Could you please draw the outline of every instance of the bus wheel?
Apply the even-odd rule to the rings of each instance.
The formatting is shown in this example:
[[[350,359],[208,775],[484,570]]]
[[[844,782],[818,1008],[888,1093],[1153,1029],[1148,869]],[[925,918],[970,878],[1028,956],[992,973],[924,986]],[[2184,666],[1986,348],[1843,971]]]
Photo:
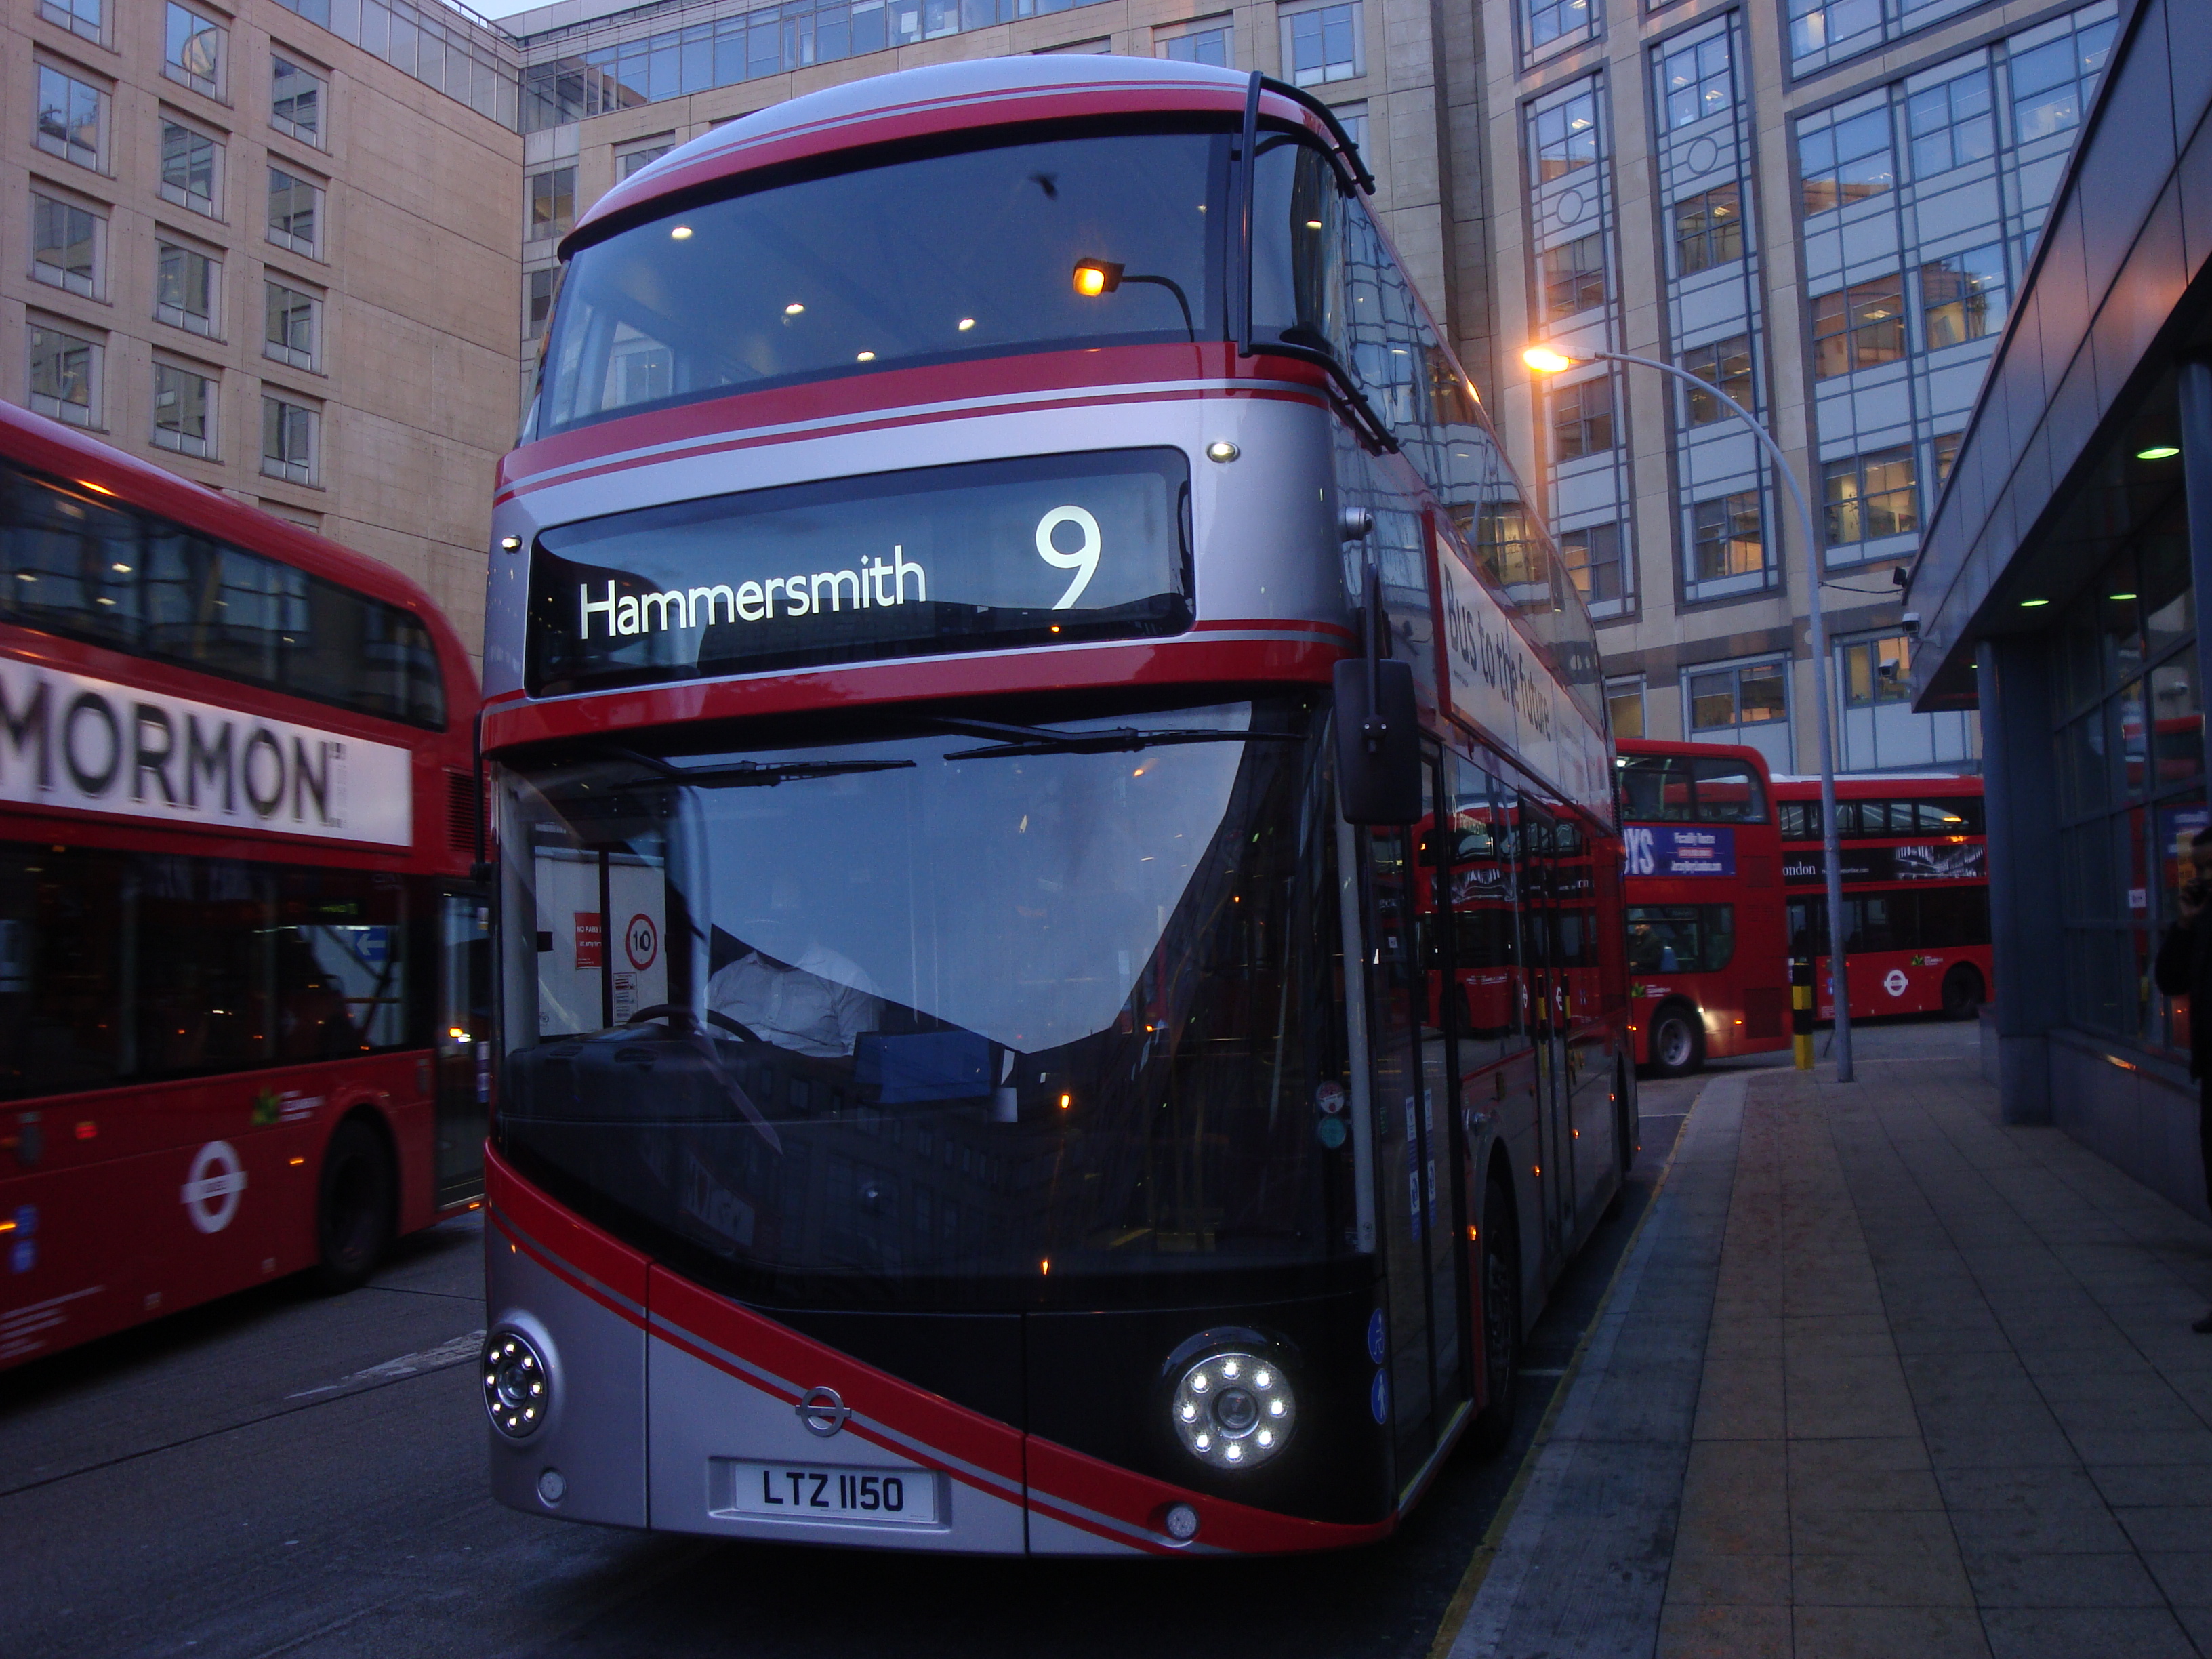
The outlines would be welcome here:
[[[1510,1198],[1504,1182],[1493,1174],[1487,1186],[1481,1230],[1482,1331],[1487,1402],[1468,1429],[1468,1443],[1479,1456],[1493,1456],[1505,1446],[1512,1431],[1521,1349],[1518,1252]]]
[[[1955,964],[1947,974],[1942,986],[1942,1012],[1948,1020],[1961,1021],[1976,1018],[1985,994],[1983,980],[1978,969],[1970,963]]]
[[[1704,1063],[1704,1035],[1701,1024],[1694,1012],[1686,1005],[1678,1003],[1667,1005],[1655,1018],[1649,1035],[1649,1049],[1653,1069],[1662,1077],[1677,1077],[1697,1071]]]
[[[368,1279],[392,1238],[397,1185],[389,1154],[382,1138],[368,1124],[355,1117],[342,1123],[332,1135],[324,1157],[319,1192],[317,1232],[320,1259],[318,1277],[322,1288],[333,1293],[356,1288]]]

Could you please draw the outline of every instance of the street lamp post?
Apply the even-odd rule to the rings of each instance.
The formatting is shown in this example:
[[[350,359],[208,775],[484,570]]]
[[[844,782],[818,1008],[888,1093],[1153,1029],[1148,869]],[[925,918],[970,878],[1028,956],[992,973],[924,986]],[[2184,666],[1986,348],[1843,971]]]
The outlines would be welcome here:
[[[1854,1081],[1844,932],[1844,926],[1828,677],[1827,645],[1823,607],[1819,543],[1809,504],[1781,448],[1762,423],[1718,387],[1668,362],[1626,353],[1588,349],[1571,356],[1542,346],[1531,346],[1522,355],[1528,368],[1544,374],[1556,374],[1585,362],[1612,362],[1652,368],[1681,381],[1717,399],[1753,434],[1771,461],[1797,507],[1808,574],[1809,629],[1821,788],[1822,821],[1837,1080]]]

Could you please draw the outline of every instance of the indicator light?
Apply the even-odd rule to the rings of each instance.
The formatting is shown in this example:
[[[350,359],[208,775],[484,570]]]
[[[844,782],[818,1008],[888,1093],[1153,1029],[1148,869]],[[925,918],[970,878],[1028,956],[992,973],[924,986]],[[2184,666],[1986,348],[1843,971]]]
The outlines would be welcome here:
[[[502,550],[510,553],[519,550],[522,544],[520,538],[512,535],[501,538],[500,545]]]
[[[1309,220],[1306,223],[1306,228],[1315,231],[1318,231],[1323,228],[1322,222],[1316,220]]]
[[[2136,459],[2148,461],[2171,459],[2180,453],[2179,447],[2168,444],[2160,444],[2149,447],[2136,453]]]
[[[1084,297],[1097,297],[1116,291],[1121,283],[1125,267],[1121,263],[1087,258],[1078,260],[1073,270],[1073,283],[1076,293]]]
[[[864,350],[858,353],[855,360],[861,362],[868,362],[875,360],[876,355],[872,350]]]
[[[1249,1352],[1215,1353],[1190,1365],[1178,1382],[1172,1401],[1171,1423],[1186,1449],[1201,1462],[1217,1468],[1255,1468],[1276,1455],[1292,1432],[1296,1418],[1295,1398],[1279,1366]]]
[[[289,1165],[295,1167],[303,1165],[306,1161],[304,1156],[294,1156],[289,1161]]]
[[[550,1404],[548,1368],[531,1340],[512,1329],[500,1329],[488,1336],[483,1357],[484,1404],[495,1428],[514,1440],[525,1438],[537,1431]]]
[[[2021,601],[2021,608],[2038,608],[2048,605],[2050,601],[2045,599],[2032,599]]]
[[[957,325],[957,330],[963,332],[971,331],[976,326],[976,319],[971,317],[961,319]]]
[[[2133,592],[2116,592],[2108,595],[2108,599],[2114,602],[2135,601],[2138,596]]]
[[[1236,460],[1241,453],[1237,446],[1225,440],[1216,440],[1206,446],[1205,453],[1208,459],[1216,462],[1224,464]]]
[[[794,317],[801,314],[806,310],[803,303],[794,301],[788,304],[784,307],[784,314],[787,317]]]
[[[680,241],[690,239],[693,234],[692,228],[685,225],[679,225],[672,228],[670,234],[671,239]]]

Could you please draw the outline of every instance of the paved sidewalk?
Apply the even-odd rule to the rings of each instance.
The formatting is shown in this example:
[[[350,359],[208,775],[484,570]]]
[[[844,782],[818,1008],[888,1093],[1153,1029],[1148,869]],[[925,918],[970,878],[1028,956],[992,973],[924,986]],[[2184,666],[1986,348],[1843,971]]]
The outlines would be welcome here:
[[[1854,1086],[1779,1070],[1720,1074],[1699,1094],[1669,1170],[1495,1544],[1450,1659],[1595,1659],[1595,1656],[2060,1656],[2212,1655],[2212,1340],[2189,1328],[2212,1300],[2212,1231],[2054,1130],[2000,1127],[1992,1091],[1953,1053],[1863,1061]]]

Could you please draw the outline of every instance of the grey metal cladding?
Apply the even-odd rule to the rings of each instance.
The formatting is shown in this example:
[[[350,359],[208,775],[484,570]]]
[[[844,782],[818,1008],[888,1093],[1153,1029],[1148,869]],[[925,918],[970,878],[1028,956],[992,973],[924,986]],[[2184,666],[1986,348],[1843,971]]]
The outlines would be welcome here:
[[[486,1423],[493,1496],[511,1507],[537,1515],[638,1528],[647,1525],[645,1334],[639,1326],[578,1291],[507,1240],[495,1225],[487,1228],[487,1310],[492,1329],[509,1321],[548,1346],[554,1398],[545,1428],[527,1440],[514,1443]],[[558,1504],[548,1504],[539,1496],[539,1478],[548,1469],[557,1470],[568,1485]]]

